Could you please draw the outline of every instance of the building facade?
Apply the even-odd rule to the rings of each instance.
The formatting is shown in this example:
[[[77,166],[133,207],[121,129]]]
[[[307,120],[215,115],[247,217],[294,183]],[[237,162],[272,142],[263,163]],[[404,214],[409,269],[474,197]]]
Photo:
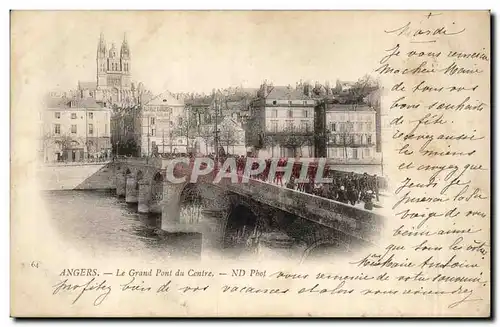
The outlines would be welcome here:
[[[188,116],[185,109],[184,101],[173,96],[168,90],[159,95],[142,104],[137,124],[140,131],[139,139],[140,151],[141,156],[147,156],[156,153],[187,153],[187,139],[189,138],[189,134],[187,118]]]
[[[371,107],[364,105],[353,105],[331,104],[326,107],[325,114],[326,136],[326,157],[334,159],[372,160],[376,158],[376,111]]]
[[[251,112],[247,122],[247,144],[257,149],[259,157],[314,157],[314,111],[316,100],[311,96],[312,89],[307,83],[304,87],[294,88],[287,86],[274,86],[263,83],[256,98],[251,105]]]
[[[72,161],[85,161],[91,159],[103,159],[110,158],[111,154],[110,129],[111,110],[98,103],[92,98],[81,99],[77,98],[69,99],[65,98],[61,98],[47,104],[46,110],[42,113],[43,127],[43,153],[45,162]]]

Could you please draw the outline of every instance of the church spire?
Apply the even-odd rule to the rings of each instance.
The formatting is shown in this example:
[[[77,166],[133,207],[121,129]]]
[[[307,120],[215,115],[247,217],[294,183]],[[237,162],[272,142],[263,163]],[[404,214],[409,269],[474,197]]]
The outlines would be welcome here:
[[[121,48],[120,53],[121,58],[126,58],[126,59],[130,58],[130,50],[128,45],[126,33],[124,33],[124,36]]]
[[[98,56],[100,56],[104,57],[106,54],[106,44],[104,39],[104,35],[101,31],[98,44],[97,51]]]

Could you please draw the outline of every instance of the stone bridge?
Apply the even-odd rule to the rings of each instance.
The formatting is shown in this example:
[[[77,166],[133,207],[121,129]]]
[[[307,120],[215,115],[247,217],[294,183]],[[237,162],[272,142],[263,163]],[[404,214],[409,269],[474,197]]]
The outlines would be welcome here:
[[[117,195],[125,198],[126,203],[137,203],[139,212],[161,214],[161,228],[167,232],[199,232],[214,247],[231,248],[244,248],[249,239],[259,238],[259,244],[280,249],[297,248],[304,256],[314,251],[333,248],[348,252],[359,246],[365,246],[375,241],[382,227],[383,218],[380,214],[328,199],[285,188],[255,179],[242,183],[241,176],[236,184],[228,176],[217,183],[213,183],[215,172],[200,176],[195,184],[190,182],[191,168],[178,163],[177,177],[187,176],[186,181],[179,183],[172,183],[166,179],[166,170],[171,160],[155,158],[133,158],[115,161],[116,190]],[[203,214],[198,218],[186,218],[185,205],[193,202]]]

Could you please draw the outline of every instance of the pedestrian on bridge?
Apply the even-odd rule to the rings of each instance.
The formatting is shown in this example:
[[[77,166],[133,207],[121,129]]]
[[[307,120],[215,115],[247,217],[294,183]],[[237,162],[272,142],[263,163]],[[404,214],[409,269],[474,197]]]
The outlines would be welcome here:
[[[372,210],[373,208],[373,204],[372,200],[373,196],[373,192],[370,190],[368,190],[365,194],[364,200],[365,204],[364,205],[364,209],[368,210]]]
[[[345,189],[346,188],[342,185],[338,191],[337,196],[337,201],[345,203],[348,203],[348,200],[347,195]]]
[[[358,192],[355,186],[355,182],[352,180],[351,179],[347,186],[347,193],[346,191],[347,197],[351,205],[355,205],[358,200]]]
[[[289,181],[288,182],[286,186],[288,189],[292,189],[294,190],[296,185],[295,184],[295,180],[294,176],[291,176]]]

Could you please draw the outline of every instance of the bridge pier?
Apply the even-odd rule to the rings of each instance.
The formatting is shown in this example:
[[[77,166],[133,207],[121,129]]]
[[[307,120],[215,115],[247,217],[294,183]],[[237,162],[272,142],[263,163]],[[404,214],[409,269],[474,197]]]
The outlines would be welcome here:
[[[151,188],[150,182],[149,181],[145,179],[141,179],[139,182],[138,191],[138,212],[141,213],[149,213],[150,211]]]
[[[116,187],[116,195],[119,197],[125,197],[126,191],[126,178],[123,173],[124,172],[119,171],[118,172],[115,177],[116,179],[116,183],[115,181]]]
[[[126,177],[126,191],[125,198],[127,203],[137,203],[138,201],[138,185],[135,177],[129,175],[129,176]]]
[[[185,184],[173,184],[165,181],[163,185],[163,190],[162,213],[161,226],[162,230],[169,232],[184,232],[183,227],[180,221],[180,195]]]
[[[151,213],[158,214],[162,214],[163,204],[163,194],[164,182],[163,173],[159,172],[155,174],[150,185],[149,209]]]

